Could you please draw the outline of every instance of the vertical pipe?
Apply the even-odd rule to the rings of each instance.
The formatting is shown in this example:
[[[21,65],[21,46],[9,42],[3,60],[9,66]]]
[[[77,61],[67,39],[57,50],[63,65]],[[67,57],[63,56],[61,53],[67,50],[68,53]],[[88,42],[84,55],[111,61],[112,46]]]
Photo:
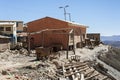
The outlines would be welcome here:
[[[66,9],[64,7],[64,12],[65,22],[66,20]]]
[[[69,21],[71,21],[71,14],[69,13],[68,12],[69,16]]]

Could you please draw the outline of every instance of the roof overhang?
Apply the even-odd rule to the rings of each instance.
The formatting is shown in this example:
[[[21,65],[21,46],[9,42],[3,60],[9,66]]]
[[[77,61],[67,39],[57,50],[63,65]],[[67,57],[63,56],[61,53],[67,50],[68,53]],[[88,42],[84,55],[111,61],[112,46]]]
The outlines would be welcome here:
[[[15,24],[0,24],[0,26],[13,26]]]
[[[89,28],[89,26],[86,26],[82,24],[72,22],[68,22],[69,27],[70,26],[74,26],[86,28]]]
[[[0,20],[0,22],[22,22],[24,21],[14,20]]]

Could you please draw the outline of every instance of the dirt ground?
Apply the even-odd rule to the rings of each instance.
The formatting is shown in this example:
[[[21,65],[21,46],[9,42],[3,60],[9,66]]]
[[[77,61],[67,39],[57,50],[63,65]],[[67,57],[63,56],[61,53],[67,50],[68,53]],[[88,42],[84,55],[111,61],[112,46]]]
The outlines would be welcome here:
[[[0,80],[58,80],[57,78],[61,76],[55,75],[59,72],[59,74],[62,68],[59,67],[62,67],[64,65],[69,64],[71,60],[71,56],[74,56],[73,52],[71,51],[69,51],[69,55],[68,57],[70,58],[66,59],[66,51],[62,51],[58,53],[60,53],[60,57],[57,56],[57,57],[53,59],[41,60],[37,61],[36,58],[35,52],[33,51],[28,57],[27,53],[28,54],[27,50],[23,49],[19,50],[7,50],[3,52],[0,52]],[[92,50],[86,48],[78,49],[74,50],[76,51],[76,53],[75,55],[80,56],[80,62],[88,61],[92,61],[95,60],[96,56],[101,52],[99,51],[106,52],[108,51],[108,46],[98,45],[100,46],[96,47]],[[106,77],[106,76],[102,75],[104,74],[98,73],[104,77]],[[108,79],[106,78],[106,80],[111,80],[113,79]],[[58,68],[60,68],[60,69],[58,72]],[[90,77],[86,77],[86,79],[89,78]],[[63,80],[63,78],[59,79],[62,80]],[[80,79],[75,79],[78,80],[82,80]],[[88,67],[87,67],[87,68],[91,69]],[[91,79],[87,79],[89,80],[91,80]],[[68,79],[71,80],[73,79]],[[84,80],[85,80],[85,79],[81,79]],[[75,68],[77,68],[76,66]],[[94,74],[93,76],[95,76]],[[62,75],[61,77],[63,77]],[[66,80],[65,78],[64,80]]]
[[[36,59],[36,55],[34,54],[29,55],[31,56],[27,56],[27,50],[26,52],[23,48],[24,52],[23,50],[24,53],[21,54],[20,51],[16,50],[13,51],[9,50],[0,53],[0,80],[39,80],[39,78],[43,78],[44,77],[45,79],[45,76],[43,76],[44,73],[48,73],[52,75],[53,75],[56,68],[54,64],[52,62],[45,60],[47,61],[37,61]]]

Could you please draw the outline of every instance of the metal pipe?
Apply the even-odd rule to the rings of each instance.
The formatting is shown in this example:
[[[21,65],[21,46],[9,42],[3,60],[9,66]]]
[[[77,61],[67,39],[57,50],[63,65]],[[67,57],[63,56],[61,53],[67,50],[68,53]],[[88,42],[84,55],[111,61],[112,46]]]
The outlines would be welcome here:
[[[71,14],[70,13],[66,13],[69,15],[69,21],[71,21]]]
[[[64,18],[66,22],[66,16],[67,12],[66,14],[66,8],[70,6],[67,5],[63,7],[59,7],[59,8],[63,8],[64,10]]]

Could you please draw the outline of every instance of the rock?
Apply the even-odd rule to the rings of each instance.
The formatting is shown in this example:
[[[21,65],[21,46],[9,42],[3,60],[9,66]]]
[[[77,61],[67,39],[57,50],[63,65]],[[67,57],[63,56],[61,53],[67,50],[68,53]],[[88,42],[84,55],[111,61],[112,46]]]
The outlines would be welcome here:
[[[26,49],[22,48],[19,50],[20,55],[21,54],[28,55],[28,51]]]
[[[36,65],[33,64],[33,65],[26,66],[25,68],[28,69],[36,69],[37,68]]]
[[[18,79],[19,79],[19,76],[15,75],[15,78]]]
[[[7,71],[3,70],[2,69],[2,73],[1,71],[2,75],[7,75],[9,73]]]
[[[53,59],[55,60],[52,61],[54,65],[58,68],[62,66],[62,63],[58,60]]]

